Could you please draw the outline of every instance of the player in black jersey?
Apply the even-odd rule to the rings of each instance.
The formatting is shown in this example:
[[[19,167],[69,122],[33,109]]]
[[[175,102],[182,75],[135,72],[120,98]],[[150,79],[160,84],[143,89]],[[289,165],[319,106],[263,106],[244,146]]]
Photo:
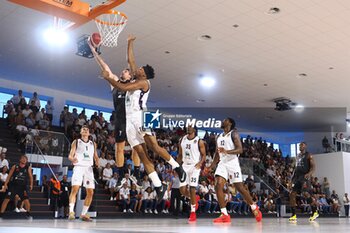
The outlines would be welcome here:
[[[31,167],[27,163],[28,159],[25,155],[21,155],[18,165],[13,165],[5,182],[4,187],[6,190],[8,189],[7,195],[4,200],[2,204],[0,214],[4,213],[10,200],[14,200],[15,196],[18,195],[23,202],[28,213],[30,212],[30,203],[28,197],[27,186],[29,180],[29,190],[31,191],[33,188],[33,180],[32,171]]]
[[[118,89],[111,86],[113,97],[113,102],[116,114],[115,121],[115,131],[114,129],[116,145],[115,146],[115,157],[116,163],[118,170],[119,175],[118,178],[118,182],[117,186],[121,185],[121,181],[124,177],[124,151],[126,139],[126,123],[125,102],[125,98],[126,92]],[[132,150],[132,160],[134,164],[134,175],[138,182],[140,180],[140,160],[135,150]],[[124,69],[121,74],[119,78],[120,82],[127,83],[131,81],[131,75],[129,69]],[[105,66],[102,60],[98,60],[100,61],[104,68]]]
[[[297,221],[295,210],[296,205],[296,196],[301,194],[302,191],[309,191],[311,186],[310,178],[313,174],[315,170],[315,162],[311,154],[306,150],[308,145],[304,142],[301,142],[299,146],[300,153],[296,156],[296,165],[293,177],[292,178],[292,190],[290,193],[290,203],[292,215],[289,219],[289,221],[293,222]],[[309,201],[312,209],[312,216],[308,219],[313,222],[318,216],[317,207],[313,201]]]
[[[126,139],[126,123],[125,102],[125,98],[126,92],[120,90],[116,88],[111,85],[112,92],[113,96],[113,100],[114,108],[116,113],[115,122],[115,128],[114,132],[115,136],[115,158],[116,164],[118,171],[118,182],[117,186],[121,186],[121,181],[124,177],[124,151]],[[136,151],[132,149],[132,160],[134,164],[134,175],[138,182],[140,181],[140,159]],[[123,83],[127,83],[131,81],[132,77],[129,69],[124,69],[121,74],[119,78],[115,76],[115,79]],[[102,70],[107,70],[111,72],[109,67],[98,54],[94,53],[94,58],[95,56],[96,61]],[[92,51],[94,51],[90,44],[89,45]]]

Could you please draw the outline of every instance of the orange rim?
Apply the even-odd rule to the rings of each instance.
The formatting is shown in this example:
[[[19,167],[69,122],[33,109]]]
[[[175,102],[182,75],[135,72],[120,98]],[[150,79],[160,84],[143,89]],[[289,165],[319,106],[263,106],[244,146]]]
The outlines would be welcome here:
[[[118,26],[123,25],[125,24],[127,20],[127,16],[123,13],[118,11],[112,10],[110,10],[103,14],[109,14],[109,15],[113,14],[116,15],[120,15],[125,18],[125,20],[121,22],[117,23],[112,23],[98,19],[98,18],[95,19],[95,23],[96,22],[100,24],[112,26]]]

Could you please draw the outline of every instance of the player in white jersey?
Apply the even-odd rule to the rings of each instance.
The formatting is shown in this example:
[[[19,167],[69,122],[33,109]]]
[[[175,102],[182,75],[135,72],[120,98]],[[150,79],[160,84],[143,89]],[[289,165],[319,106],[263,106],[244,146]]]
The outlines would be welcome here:
[[[84,221],[91,221],[90,217],[86,214],[92,201],[95,186],[94,179],[93,169],[92,167],[95,160],[95,165],[98,166],[99,160],[96,149],[96,144],[89,139],[89,128],[86,126],[82,126],[80,133],[81,135],[81,139],[74,140],[71,146],[71,150],[68,159],[72,162],[74,166],[73,170],[72,183],[72,188],[71,193],[69,199],[69,210],[70,208],[69,219],[71,220],[75,219],[74,207],[76,200],[76,196],[82,183],[86,190],[86,196],[84,204],[80,218]]]
[[[213,169],[217,165],[215,172],[216,185],[215,186],[216,193],[221,210],[221,216],[213,220],[214,223],[227,223],[231,222],[230,216],[227,212],[225,200],[224,195],[224,186],[228,180],[233,183],[237,191],[242,194],[243,197],[246,202],[250,206],[255,217],[258,222],[262,220],[262,215],[257,205],[254,203],[250,194],[243,184],[242,175],[240,166],[239,161],[239,154],[243,152],[241,141],[238,133],[235,128],[235,121],[231,118],[227,118],[222,122],[222,126],[223,132],[217,138],[217,150],[214,159],[210,168]]]
[[[189,125],[187,128],[187,134],[180,140],[179,153],[177,161],[180,165],[182,162],[182,166],[186,174],[186,178],[185,182],[180,182],[180,191],[183,196],[190,198],[191,204],[191,211],[190,216],[188,221],[191,223],[196,221],[196,208],[198,204],[198,200],[196,198],[196,189],[198,185],[199,177],[202,164],[206,161],[206,154],[205,145],[203,141],[196,135],[196,129]],[[190,188],[188,190],[187,184]]]

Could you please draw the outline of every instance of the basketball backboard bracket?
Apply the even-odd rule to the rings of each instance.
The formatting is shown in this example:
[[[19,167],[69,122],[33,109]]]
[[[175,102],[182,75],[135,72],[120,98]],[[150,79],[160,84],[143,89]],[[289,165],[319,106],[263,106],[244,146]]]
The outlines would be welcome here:
[[[13,3],[21,5],[25,7],[33,9],[71,22],[71,23],[66,25],[62,30],[72,30],[94,19],[100,15],[118,6],[127,0],[107,0],[101,4],[91,8],[89,3],[85,2],[82,0],[7,0]]]

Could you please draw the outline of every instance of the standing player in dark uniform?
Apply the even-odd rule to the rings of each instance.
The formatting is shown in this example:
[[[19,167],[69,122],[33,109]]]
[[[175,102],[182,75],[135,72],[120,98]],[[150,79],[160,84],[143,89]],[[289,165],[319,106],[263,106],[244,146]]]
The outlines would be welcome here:
[[[33,188],[33,180],[32,171],[31,167],[27,164],[28,158],[24,155],[20,156],[19,165],[13,165],[5,182],[4,187],[6,190],[8,187],[7,197],[6,195],[5,199],[2,204],[0,214],[4,213],[10,200],[14,200],[17,194],[23,202],[28,213],[30,212],[30,203],[28,197],[28,191],[27,186],[29,180],[29,190],[31,191]]]
[[[296,202],[296,196],[301,194],[302,190],[307,191],[311,186],[310,179],[313,174],[315,170],[315,162],[311,154],[306,150],[307,146],[306,142],[302,142],[299,146],[300,153],[296,156],[296,165],[294,174],[292,178],[292,190],[290,194],[290,203],[292,215],[288,220],[292,222],[297,222],[297,217],[295,212]],[[312,210],[312,216],[308,219],[313,222],[319,215],[317,211],[317,207],[312,199],[308,200],[308,201],[311,206]]]

